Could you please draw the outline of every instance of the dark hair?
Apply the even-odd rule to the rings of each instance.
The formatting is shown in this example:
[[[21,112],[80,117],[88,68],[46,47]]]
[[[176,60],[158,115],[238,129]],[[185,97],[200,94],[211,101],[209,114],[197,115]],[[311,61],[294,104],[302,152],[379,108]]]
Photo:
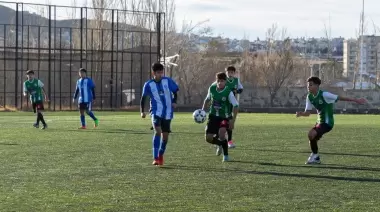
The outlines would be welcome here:
[[[307,82],[313,82],[314,84],[321,85],[321,79],[315,76],[311,76],[313,77],[309,77],[307,80]]]
[[[152,70],[153,72],[160,71],[164,70],[164,67],[161,63],[157,62],[152,65]]]
[[[236,68],[233,66],[228,66],[226,69],[226,71],[231,71],[236,72]]]
[[[83,68],[81,68],[80,67],[79,72],[87,73],[87,70]]]
[[[227,76],[226,73],[222,72],[220,72],[216,74],[216,80],[227,80]]]
[[[33,74],[34,74],[34,71],[30,70],[27,70],[26,75]]]

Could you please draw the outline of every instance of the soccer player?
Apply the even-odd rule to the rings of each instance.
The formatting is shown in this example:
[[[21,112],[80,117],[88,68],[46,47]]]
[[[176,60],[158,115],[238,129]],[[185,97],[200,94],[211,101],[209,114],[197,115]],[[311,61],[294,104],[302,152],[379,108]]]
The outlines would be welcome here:
[[[207,142],[218,146],[217,155],[221,155],[223,150],[223,161],[229,161],[228,150],[228,144],[227,140],[225,136],[227,129],[233,129],[234,125],[238,112],[238,103],[231,89],[226,86],[227,76],[225,72],[221,72],[216,74],[216,81],[209,88],[207,96],[203,103],[202,110],[204,110],[211,102],[210,106],[205,138]],[[234,106],[233,107],[233,115],[230,119],[230,105]]]
[[[86,125],[84,112],[86,111],[87,115],[88,115],[93,119],[94,123],[94,127],[98,127],[99,123],[99,120],[97,119],[92,111],[92,103],[95,99],[95,87],[94,83],[91,78],[87,77],[87,73],[86,69],[80,67],[79,71],[79,75],[80,77],[77,82],[76,87],[76,88],[73,99],[74,104],[79,94],[78,105],[80,113],[81,127],[78,128],[81,129],[86,129]]]
[[[46,129],[47,125],[44,119],[42,112],[44,110],[44,106],[43,101],[48,101],[48,99],[46,93],[44,89],[44,84],[39,79],[35,78],[34,73],[34,71],[30,70],[26,71],[27,78],[28,79],[24,82],[23,87],[24,96],[30,95],[30,100],[32,104],[33,110],[37,115],[37,119],[35,124],[32,125],[36,128],[40,128],[39,127],[40,120],[44,126],[40,129]]]
[[[226,84],[233,92],[235,97],[243,92],[243,87],[241,83],[239,78],[235,77],[236,69],[234,66],[229,66],[226,68],[227,80]],[[227,129],[228,139],[228,147],[231,148],[235,148],[235,144],[233,143],[232,136],[232,131],[231,129]],[[233,106],[231,103],[231,112],[233,107]],[[232,117],[229,118],[232,119]]]
[[[318,146],[317,142],[322,136],[332,130],[334,125],[334,121],[333,110],[334,112],[333,104],[339,100],[342,101],[349,101],[361,104],[367,103],[365,99],[357,99],[340,96],[321,90],[320,91],[321,80],[317,77],[311,77],[307,79],[308,87],[308,94],[306,100],[306,107],[304,112],[297,112],[295,117],[309,116],[311,111],[313,107],[317,110],[318,116],[317,122],[315,126],[309,131],[308,135],[310,147],[312,152],[307,161],[306,164],[320,164],[320,157],[318,153]]]
[[[166,148],[168,142],[171,124],[171,120],[173,119],[173,111],[176,106],[177,98],[178,86],[173,79],[164,76],[164,66],[160,63],[156,62],[152,66],[153,79],[149,80],[144,84],[140,104],[141,117],[144,118],[147,116],[144,110],[145,106],[145,101],[148,96],[150,99],[150,109],[152,124],[155,130],[153,137],[153,165],[160,166],[164,164],[164,155]]]

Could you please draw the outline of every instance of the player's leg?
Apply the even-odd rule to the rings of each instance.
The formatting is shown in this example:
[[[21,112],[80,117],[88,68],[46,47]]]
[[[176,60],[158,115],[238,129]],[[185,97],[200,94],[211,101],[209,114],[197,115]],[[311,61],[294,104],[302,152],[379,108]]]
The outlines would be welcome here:
[[[86,112],[87,114],[88,115],[93,119],[94,123],[94,127],[97,127],[99,123],[98,119],[97,119],[92,111],[92,104],[91,102],[89,103],[88,104]]]
[[[152,164],[154,165],[158,165],[160,164],[159,157],[159,152],[161,141],[161,136],[162,132],[161,125],[162,120],[160,117],[153,115],[152,116],[152,125],[154,128],[154,132],[152,140],[152,146],[153,146],[152,150],[153,158],[154,160]]]
[[[37,104],[36,103],[32,103],[33,111],[36,115],[36,123],[35,123],[32,125],[36,128],[39,128],[40,118],[40,117],[37,112]]]
[[[231,148],[235,148],[235,145],[232,138],[232,134],[233,134],[232,130],[227,128],[228,140],[228,147]],[[233,111],[233,106],[234,105],[230,104],[230,111]],[[232,116],[232,115],[232,113],[230,119],[234,118]]]
[[[223,161],[229,161],[228,152],[228,145],[227,138],[225,137],[227,130],[229,127],[229,123],[228,119],[226,119],[222,121],[221,120],[220,125],[219,132],[218,132],[220,143],[221,141],[221,146],[223,149]]]
[[[163,157],[166,150],[167,145],[169,138],[171,124],[171,120],[166,120],[162,119],[161,124],[162,138],[159,151],[159,165],[163,165],[164,161],[164,157]]]
[[[210,115],[209,116],[205,131],[205,141],[209,143],[217,146],[217,148],[216,155],[218,156],[222,154],[222,149],[221,145],[222,145],[221,141],[219,139],[219,128],[221,120],[220,118]]]
[[[47,125],[44,119],[44,117],[42,113],[44,111],[44,107],[43,102],[38,102],[36,103],[36,107],[37,115],[39,120],[39,122],[40,120],[43,125],[44,126],[40,129],[47,129]]]
[[[85,113],[86,109],[87,111],[88,105],[87,103],[79,103],[79,106],[78,104],[80,115],[81,127],[78,128],[81,129],[86,129]]]
[[[310,148],[312,152],[307,161],[306,164],[319,164],[320,162],[320,157],[318,153],[319,148],[318,147],[318,142],[322,137],[324,134],[328,133],[332,129],[329,125],[325,124],[316,124],[315,127],[310,130],[308,134]]]

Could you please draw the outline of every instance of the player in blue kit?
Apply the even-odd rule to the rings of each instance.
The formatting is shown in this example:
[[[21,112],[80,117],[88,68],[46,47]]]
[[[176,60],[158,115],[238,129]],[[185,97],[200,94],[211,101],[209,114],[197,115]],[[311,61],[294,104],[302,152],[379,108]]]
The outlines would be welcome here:
[[[141,100],[140,105],[141,117],[144,118],[147,116],[144,110],[145,106],[145,101],[148,96],[150,99],[150,112],[152,121],[152,125],[155,130],[153,137],[153,165],[160,166],[158,165],[163,165],[163,158],[166,148],[170,131],[171,120],[173,119],[173,114],[177,99],[178,86],[173,79],[164,76],[164,66],[158,62],[153,64],[152,69],[153,74],[153,78],[145,83],[143,88]]]
[[[79,75],[80,77],[77,82],[76,87],[75,93],[73,99],[74,104],[79,94],[78,103],[78,105],[80,112],[81,127],[78,128],[81,129],[86,129],[86,125],[84,112],[86,111],[87,115],[89,115],[94,121],[94,127],[97,127],[99,123],[98,119],[95,117],[91,109],[92,109],[92,104],[95,99],[95,87],[94,83],[91,78],[88,78],[86,69],[80,67],[79,71]]]

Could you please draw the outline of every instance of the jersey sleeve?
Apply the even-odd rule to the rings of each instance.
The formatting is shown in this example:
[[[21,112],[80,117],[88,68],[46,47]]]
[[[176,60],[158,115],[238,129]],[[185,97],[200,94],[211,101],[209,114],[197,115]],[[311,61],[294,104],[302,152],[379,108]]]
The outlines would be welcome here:
[[[149,82],[146,82],[143,87],[142,93],[142,97],[144,97],[149,96],[150,92],[150,89]]]
[[[171,78],[169,78],[168,81],[170,91],[174,93],[174,92],[178,92],[179,88],[176,82]]]
[[[241,83],[240,78],[238,78],[238,89],[243,89],[243,87]]]
[[[308,97],[306,97],[306,104],[305,111],[308,111],[313,110],[313,106]]]
[[[38,80],[38,85],[40,88],[44,87],[44,85],[41,80]]]
[[[90,87],[91,89],[95,88],[95,84],[93,80],[91,78],[90,81]]]
[[[235,107],[239,106],[239,105],[232,91],[229,93],[228,99],[231,104]]]
[[[323,92],[323,97],[326,102],[326,103],[331,104],[337,102],[339,97],[337,97],[339,96],[328,92]]]

